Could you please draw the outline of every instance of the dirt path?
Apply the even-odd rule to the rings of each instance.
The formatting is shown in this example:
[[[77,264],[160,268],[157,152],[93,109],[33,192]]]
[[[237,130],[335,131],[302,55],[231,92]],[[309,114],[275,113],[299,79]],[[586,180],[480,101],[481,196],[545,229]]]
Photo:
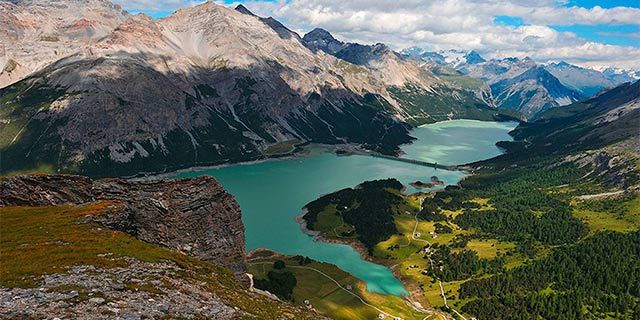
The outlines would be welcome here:
[[[618,195],[624,193],[624,190],[618,190],[620,191],[608,192],[604,193],[587,195],[577,196],[576,199],[583,200],[587,200],[596,198],[600,198],[605,197]]]
[[[451,310],[463,320],[468,320],[460,313],[454,309],[449,306],[447,300],[442,282],[440,278],[437,278],[443,300],[445,306]],[[416,238],[416,233],[418,225],[419,225],[418,214],[415,214],[414,219],[415,217],[415,224],[412,232],[411,239],[417,241],[423,242],[428,244],[429,250],[432,244],[427,240],[419,238]],[[431,251],[428,252],[427,257],[431,266],[435,265],[431,257]]]

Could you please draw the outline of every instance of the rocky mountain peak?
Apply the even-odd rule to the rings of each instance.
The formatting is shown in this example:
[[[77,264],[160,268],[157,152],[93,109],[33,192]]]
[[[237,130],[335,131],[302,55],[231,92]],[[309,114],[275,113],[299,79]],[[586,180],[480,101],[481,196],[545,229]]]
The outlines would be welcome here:
[[[330,41],[337,41],[331,34],[331,33],[326,30],[322,28],[314,28],[313,30],[307,33],[302,38],[306,41],[315,41],[319,40]]]
[[[256,15],[243,5],[241,3],[235,7],[235,10],[239,12],[247,15],[256,17],[275,31],[281,38],[285,39],[289,39],[294,38],[298,40],[301,40],[297,33],[289,29],[277,20],[271,17],[266,18],[260,17]]]
[[[465,59],[467,64],[476,64],[486,62],[486,60],[479,54],[476,51],[472,50],[465,55]]]
[[[422,54],[426,52],[426,50],[420,47],[416,46],[412,46],[403,49],[399,52],[402,54],[411,57],[418,57],[422,55]]]
[[[315,52],[319,51],[323,51],[329,54],[334,55],[341,50],[345,48],[347,44],[334,38],[327,30],[320,28],[316,28],[303,36],[302,41],[306,47]]]
[[[241,4],[240,4],[235,7],[235,10],[244,14],[251,15],[251,16],[255,16],[256,15],[243,5]]]
[[[22,0],[20,1],[0,1],[0,20],[2,24],[0,31],[0,48],[4,48],[4,55],[0,57],[0,88],[18,81],[30,73],[64,57],[77,53],[81,48],[110,34],[129,15],[121,7],[106,0]],[[19,66],[19,68],[5,68],[10,64]]]
[[[134,48],[140,51],[152,51],[163,43],[163,36],[162,32],[154,20],[150,17],[141,13],[130,17],[121,24],[107,37],[98,44],[98,47],[106,47],[112,50],[116,47],[129,51]]]

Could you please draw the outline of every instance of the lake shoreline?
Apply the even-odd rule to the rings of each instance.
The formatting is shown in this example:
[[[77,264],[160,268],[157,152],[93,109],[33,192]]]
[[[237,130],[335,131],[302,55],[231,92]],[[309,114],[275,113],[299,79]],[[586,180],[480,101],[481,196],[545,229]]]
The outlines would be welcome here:
[[[231,166],[246,165],[251,165],[265,162],[289,160],[308,156],[311,150],[316,149],[325,149],[329,152],[336,153],[336,151],[346,149],[350,152],[362,155],[374,152],[364,148],[359,144],[350,142],[337,144],[329,144],[309,142],[304,142],[294,146],[290,152],[275,154],[258,159],[234,162],[227,162],[218,164],[206,165],[199,165],[182,168],[169,171],[147,172],[140,172],[134,175],[122,178],[134,181],[165,179],[170,179],[175,176],[184,173],[209,170],[215,170]],[[507,123],[514,122],[510,120],[502,121],[489,121],[469,119],[455,119],[453,120],[446,120],[429,123],[414,127],[410,133],[421,127],[436,125],[444,125],[458,121],[467,121],[473,123]],[[410,142],[398,145],[399,152],[394,156],[400,158],[407,153],[402,148],[414,144],[419,139],[415,139]],[[468,164],[456,164],[458,171],[467,172],[468,168]],[[493,145],[497,146],[498,141]],[[351,155],[347,152],[346,156]]]
[[[393,262],[375,257],[356,239],[326,238],[304,225],[302,217],[306,212],[302,209],[306,203],[325,194],[356,185],[365,181],[395,177],[407,187],[403,193],[412,194],[417,192],[432,193],[434,188],[421,190],[408,186],[412,182],[428,179],[436,175],[446,183],[436,189],[458,184],[471,172],[467,170],[443,171],[427,166],[420,166],[404,161],[390,161],[371,156],[371,152],[348,152],[362,150],[361,146],[353,144],[307,144],[293,155],[235,163],[228,163],[212,166],[192,167],[155,176],[150,178],[187,178],[202,175],[212,175],[235,196],[243,211],[243,222],[247,228],[246,245],[248,253],[256,248],[264,248],[288,254],[297,254],[333,264],[363,281],[372,292],[391,294],[399,297],[405,295],[411,287],[406,281],[400,281],[398,274],[391,266]],[[416,145],[443,146],[445,154],[434,154],[439,162],[463,163],[470,157],[468,152],[461,157],[455,151],[462,149],[448,148],[452,142],[474,146],[474,151],[471,160],[490,158],[501,152],[494,147],[495,141],[505,140],[504,130],[495,130],[494,126],[502,128],[503,124],[453,124],[448,129],[434,128],[435,136],[415,141]],[[480,126],[488,130],[479,129],[463,130],[466,125],[471,127]],[[274,238],[271,232],[279,232],[279,236]],[[460,133],[452,137],[448,133]],[[362,156],[353,158],[349,154]]]
[[[378,263],[373,256],[368,253],[368,251],[362,243],[355,239],[351,240],[329,239],[322,236],[320,231],[308,229],[306,219],[305,221],[303,217],[308,211],[305,207],[302,212],[294,217],[294,219],[299,225],[302,232],[307,235],[313,238],[314,241],[319,242],[336,244],[347,245],[353,249],[359,254],[362,259],[374,263]]]
[[[168,172],[149,173],[147,174],[141,173],[128,177],[123,178],[133,181],[172,179],[181,174],[188,173],[211,170],[218,170],[224,168],[236,166],[249,166],[262,163],[283,161],[308,157],[315,150],[322,150],[322,152],[336,154],[336,151],[346,148],[363,152],[364,149],[360,145],[352,143],[333,144],[313,143],[308,143],[298,146],[295,150],[289,153],[252,160],[235,162],[231,162],[213,165],[195,166],[179,169]],[[338,155],[341,156],[350,156],[348,155]]]

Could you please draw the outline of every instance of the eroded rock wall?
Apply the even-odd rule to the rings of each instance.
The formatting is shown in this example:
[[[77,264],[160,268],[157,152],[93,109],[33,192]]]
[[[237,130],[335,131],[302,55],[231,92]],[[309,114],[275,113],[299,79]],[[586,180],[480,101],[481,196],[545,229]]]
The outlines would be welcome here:
[[[232,195],[228,194],[213,177],[201,177],[190,179],[143,181],[134,182],[121,179],[92,180],[86,177],[70,175],[37,175],[33,176],[22,176],[0,179],[0,206],[39,206],[68,204],[73,205],[96,201],[107,201],[114,202],[110,209],[92,219],[113,229],[120,230],[147,242],[182,251],[189,255],[227,267],[240,279],[246,282],[245,274],[247,270],[245,247],[244,226],[241,219],[241,210]]]

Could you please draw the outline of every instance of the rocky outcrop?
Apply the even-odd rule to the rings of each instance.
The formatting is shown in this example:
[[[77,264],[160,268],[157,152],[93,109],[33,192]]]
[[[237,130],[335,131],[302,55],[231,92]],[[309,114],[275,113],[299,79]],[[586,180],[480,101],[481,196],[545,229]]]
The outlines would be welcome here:
[[[596,177],[606,185],[619,190],[631,190],[640,191],[640,169],[637,164],[640,162],[640,139],[636,137],[596,150],[589,150],[574,154],[565,157],[563,162],[571,162],[575,163],[580,167],[584,167],[593,168],[586,177]]]
[[[74,266],[67,273],[44,275],[41,288],[12,288],[0,291],[0,316],[4,319],[46,319],[63,318],[88,320],[103,319],[148,319],[171,318],[234,319],[248,315],[227,304],[200,282],[193,283],[184,274],[190,272],[171,262],[146,263],[135,259],[126,259],[127,268],[99,268],[92,266]],[[64,290],[71,287],[74,290]]]
[[[133,182],[119,179],[92,180],[86,177],[66,175],[42,175],[40,176],[23,176],[0,179],[0,206],[37,206],[85,203],[97,201],[108,201],[113,203],[110,209],[94,218],[97,222],[114,229],[123,231],[144,241],[181,251],[189,255],[227,267],[240,279],[245,280],[246,268],[244,226],[241,219],[240,207],[233,197],[212,177],[202,177],[190,179]]]

